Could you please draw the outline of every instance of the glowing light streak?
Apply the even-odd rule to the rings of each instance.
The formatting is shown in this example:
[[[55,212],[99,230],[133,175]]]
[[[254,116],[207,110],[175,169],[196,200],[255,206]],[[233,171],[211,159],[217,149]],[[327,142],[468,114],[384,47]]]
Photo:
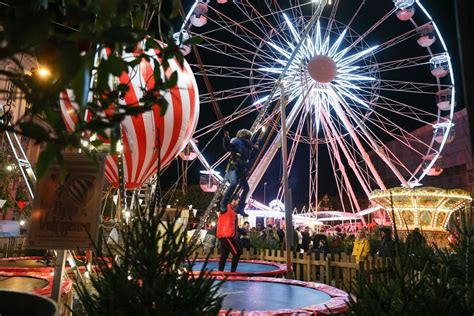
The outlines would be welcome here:
[[[256,105],[261,104],[268,100],[269,96],[268,95],[264,97],[259,99],[252,104],[252,105]]]
[[[370,106],[363,100],[357,97],[353,94],[348,91],[342,87],[336,87],[337,90],[343,95],[360,104],[365,107],[365,108],[370,109]]]
[[[298,33],[293,25],[286,14],[284,12],[283,14],[284,18],[287,24],[289,29],[296,41],[299,41],[300,39],[300,37]]]
[[[288,58],[288,59],[292,56],[289,53],[277,45],[271,42],[268,42],[268,46],[269,45],[279,52],[284,56]]]
[[[339,36],[335,43],[333,44],[328,53],[328,56],[332,57],[338,50],[341,43],[345,36],[346,32],[347,29],[344,29],[344,30]]]
[[[369,54],[373,51],[377,49],[380,46],[378,45],[371,47],[363,51],[352,55],[341,60],[337,63],[338,65],[338,67],[342,67],[345,65],[347,65],[359,59],[364,57]],[[344,52],[346,50],[345,48]],[[343,56],[342,54],[341,57]]]
[[[353,81],[355,80],[360,81],[373,81],[377,80],[376,78],[372,77],[359,75],[346,73],[347,74],[341,74],[336,77],[340,78],[344,80]]]
[[[256,70],[260,71],[273,73],[280,74],[282,74],[280,73],[284,70],[280,68],[259,68]]]

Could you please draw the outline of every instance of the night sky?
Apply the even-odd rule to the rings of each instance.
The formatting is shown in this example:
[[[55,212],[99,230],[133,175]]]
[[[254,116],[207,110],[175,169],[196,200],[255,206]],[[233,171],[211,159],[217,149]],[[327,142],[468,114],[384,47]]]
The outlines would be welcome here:
[[[459,81],[458,49],[456,39],[456,29],[454,15],[454,6],[453,1],[425,0],[423,3],[437,24],[446,42],[453,64],[456,83],[457,97],[457,110],[463,107],[462,93]],[[366,10],[357,20],[354,27],[358,33],[362,33],[393,5],[392,0],[368,0],[366,6],[371,10]],[[281,162],[279,158],[273,161],[256,190],[253,196],[263,202],[263,183],[267,181],[266,196],[267,202],[276,195],[281,175]],[[291,189],[299,194],[293,194],[293,203],[298,206],[305,204],[308,198],[307,166],[299,164],[293,171],[289,180]],[[221,140],[223,129],[220,134],[212,141],[204,154],[210,161],[214,161],[222,155]],[[423,53],[411,51],[417,49],[417,45],[409,45],[407,51],[395,50],[388,50],[384,58],[388,60],[427,54]],[[210,103],[201,105],[199,128],[217,120]],[[170,165],[163,177],[165,187],[175,182],[181,161],[179,159]],[[329,179],[323,183],[319,184],[325,188],[320,193],[336,194],[336,188],[334,182],[330,180],[333,172],[326,168],[327,174],[322,173],[320,179]],[[253,115],[224,127],[233,134],[240,128],[250,128],[254,119]],[[199,184],[199,171],[204,169],[198,161],[189,169],[188,185]],[[403,33],[398,29],[404,25],[393,16],[388,26],[383,27],[380,31],[396,34]],[[231,102],[218,103],[225,117],[234,111],[236,105]],[[339,20],[344,21],[345,15],[352,16],[352,8],[345,12],[345,0],[341,0],[338,16]],[[308,156],[308,146],[302,146],[297,158],[303,159]],[[424,81],[417,76],[424,76],[414,72],[409,80]],[[182,4],[186,11],[194,1],[185,0]],[[205,137],[200,140],[199,148],[202,148],[210,139]],[[390,38],[388,34],[380,34],[381,41]],[[205,92],[205,87],[198,81],[200,92]],[[377,42],[377,32],[374,32],[371,41]],[[193,63],[193,56],[186,57]],[[223,172],[224,165],[221,165],[219,171]],[[329,166],[329,162],[322,161],[320,162]],[[411,126],[412,130],[419,126]],[[220,90],[218,86],[213,89]],[[430,75],[428,70],[425,75]]]

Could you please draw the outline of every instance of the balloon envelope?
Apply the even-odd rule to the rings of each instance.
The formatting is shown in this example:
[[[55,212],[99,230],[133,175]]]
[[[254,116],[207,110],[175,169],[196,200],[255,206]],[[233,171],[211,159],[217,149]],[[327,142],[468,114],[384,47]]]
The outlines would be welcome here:
[[[199,114],[199,96],[196,82],[189,64],[185,61],[181,66],[176,59],[169,60],[170,67],[165,75],[162,71],[162,77],[171,75],[174,70],[178,72],[178,84],[162,94],[169,104],[165,115],[160,116],[160,106],[153,106],[152,110],[136,116],[127,116],[121,123],[122,132],[124,177],[126,189],[134,189],[139,187],[157,171],[158,165],[158,155],[160,159],[160,169],[166,167],[186,146],[195,130]],[[118,79],[118,83],[128,85],[129,89],[119,102],[131,107],[141,106],[139,101],[147,90],[152,89],[155,85],[153,74],[155,67],[161,67],[154,61],[158,59],[158,50],[150,49],[143,52],[155,58],[148,60],[144,59],[136,66],[128,69],[128,73],[123,73]],[[77,113],[78,106],[74,99],[73,90],[61,91],[60,102],[62,116],[67,129],[72,132],[79,119]],[[117,154],[107,155],[105,176],[113,186],[118,187],[119,183]],[[127,61],[135,59],[138,53],[125,53],[122,58]]]

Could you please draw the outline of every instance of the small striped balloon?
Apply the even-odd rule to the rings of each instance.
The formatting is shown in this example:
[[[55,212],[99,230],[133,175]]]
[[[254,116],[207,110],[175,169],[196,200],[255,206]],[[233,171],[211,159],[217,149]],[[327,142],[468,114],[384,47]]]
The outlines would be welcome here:
[[[161,169],[167,166],[186,146],[195,130],[199,114],[199,97],[197,84],[189,64],[185,60],[182,67],[176,59],[169,60],[170,67],[167,71],[166,76],[170,76],[173,71],[178,71],[178,84],[168,91],[162,93],[169,105],[165,115],[160,117],[160,108],[155,106],[149,111],[137,116],[128,116],[121,122],[123,141],[123,158],[126,189],[134,189],[140,187],[158,170],[158,152],[160,152]],[[140,63],[121,75],[118,79],[119,83],[128,85],[129,89],[121,102],[130,107],[140,106],[139,102],[145,91],[153,88],[155,84],[153,73],[155,66],[154,59],[142,59]],[[71,90],[61,92],[60,103],[62,116],[67,129],[72,132],[79,118],[77,112],[78,107]],[[108,155],[106,161],[106,178],[115,187],[119,186],[117,159],[117,155]],[[133,53],[125,53],[122,59],[129,61],[137,57],[138,52]],[[148,49],[145,53],[158,59],[158,50]],[[104,59],[108,54],[103,53]],[[166,75],[162,72],[162,77]]]

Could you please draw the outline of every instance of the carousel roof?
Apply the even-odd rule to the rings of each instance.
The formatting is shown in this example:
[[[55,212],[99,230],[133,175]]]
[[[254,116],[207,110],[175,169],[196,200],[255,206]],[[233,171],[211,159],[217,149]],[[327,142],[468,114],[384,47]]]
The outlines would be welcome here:
[[[392,207],[395,214],[398,227],[408,227],[408,229],[416,227],[420,227],[427,230],[437,230],[444,231],[450,216],[452,212],[461,208],[473,200],[469,193],[460,189],[455,189],[449,190],[433,187],[422,187],[420,188],[394,188],[387,190],[375,190],[370,194],[369,199],[385,208],[385,209],[392,218]]]

